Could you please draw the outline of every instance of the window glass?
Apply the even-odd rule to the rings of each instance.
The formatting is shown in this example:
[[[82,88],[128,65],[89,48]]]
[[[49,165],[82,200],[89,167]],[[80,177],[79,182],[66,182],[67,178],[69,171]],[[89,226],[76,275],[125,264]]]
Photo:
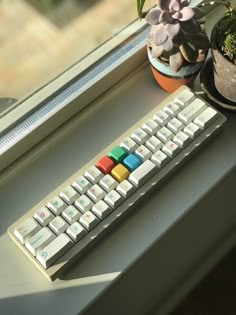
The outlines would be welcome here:
[[[0,32],[0,93],[1,97],[0,106],[0,114],[16,100],[20,100],[28,96],[54,78],[106,40],[111,37],[127,24],[137,17],[136,0],[121,0],[117,1],[109,0],[1,0],[0,5],[1,21],[2,25]],[[146,6],[149,7],[155,2],[152,0],[146,0]]]

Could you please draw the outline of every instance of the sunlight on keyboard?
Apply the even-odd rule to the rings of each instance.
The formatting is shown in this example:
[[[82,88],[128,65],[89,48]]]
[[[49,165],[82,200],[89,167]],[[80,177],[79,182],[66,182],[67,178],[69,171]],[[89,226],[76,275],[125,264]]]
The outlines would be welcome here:
[[[186,87],[182,87],[170,96],[148,114],[116,141],[104,152],[100,154],[86,166],[73,175],[73,179],[68,180],[62,189],[54,191],[46,202],[33,209],[24,217],[10,227],[9,232],[12,238],[17,244],[32,260],[48,279],[55,279],[58,273],[78,255],[83,253],[103,235],[107,230],[111,230],[118,217],[123,216],[131,210],[148,195],[152,187],[162,184],[162,180],[166,179],[186,161],[189,156],[206,142],[226,121],[225,117]],[[86,285],[90,281],[106,281],[106,277],[102,276],[86,277]],[[111,225],[109,229],[105,228]]]

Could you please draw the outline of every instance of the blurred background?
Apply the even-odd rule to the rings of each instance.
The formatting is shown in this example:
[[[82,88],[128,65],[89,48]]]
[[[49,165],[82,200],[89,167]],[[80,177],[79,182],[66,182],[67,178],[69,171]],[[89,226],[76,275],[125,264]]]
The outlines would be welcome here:
[[[0,98],[9,97],[20,100],[39,88],[76,62],[132,21],[137,18],[136,5],[136,0],[121,0],[117,1],[111,0],[0,0],[0,19],[1,23],[0,32]],[[151,6],[155,0],[147,0],[146,7]]]

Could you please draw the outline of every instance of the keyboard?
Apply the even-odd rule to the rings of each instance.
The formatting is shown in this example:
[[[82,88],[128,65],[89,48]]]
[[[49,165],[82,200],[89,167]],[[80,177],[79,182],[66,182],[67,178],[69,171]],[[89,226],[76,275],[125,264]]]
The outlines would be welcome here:
[[[183,86],[169,96],[104,150],[60,186],[10,227],[7,231],[13,240],[24,253],[45,276],[51,281],[57,278],[60,273],[69,267],[107,233],[111,233],[116,223],[122,220],[125,214],[131,213],[136,206],[150,194],[155,193],[157,187],[170,177],[201,147],[221,130],[226,120],[224,116],[186,86]]]

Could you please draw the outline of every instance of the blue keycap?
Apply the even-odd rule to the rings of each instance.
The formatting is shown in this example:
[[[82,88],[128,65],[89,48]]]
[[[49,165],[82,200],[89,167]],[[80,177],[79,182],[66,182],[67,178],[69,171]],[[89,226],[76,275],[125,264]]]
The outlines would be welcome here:
[[[138,157],[133,154],[129,154],[122,162],[123,165],[131,172],[132,172],[143,163],[141,161]]]

